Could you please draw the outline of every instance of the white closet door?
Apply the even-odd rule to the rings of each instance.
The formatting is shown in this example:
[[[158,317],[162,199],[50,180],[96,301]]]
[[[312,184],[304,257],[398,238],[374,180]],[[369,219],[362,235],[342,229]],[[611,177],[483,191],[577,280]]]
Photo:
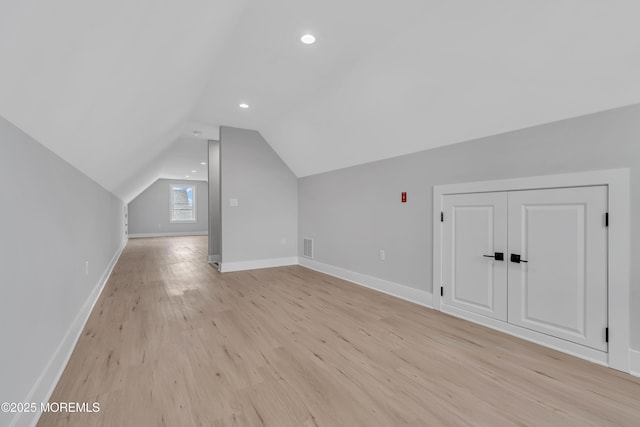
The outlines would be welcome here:
[[[606,186],[521,191],[509,192],[509,249],[508,268],[509,298],[508,321],[533,330],[601,350],[606,351],[605,332],[607,325],[607,229],[605,225],[605,215],[608,203]],[[515,263],[511,260],[512,254],[517,255],[528,262]]]
[[[507,317],[507,263],[506,259],[507,241],[507,193],[479,193],[474,194],[446,195],[443,201],[444,213],[443,234],[443,305],[455,307],[505,321]],[[488,256],[495,256],[496,252],[504,253],[505,258],[502,262]]]

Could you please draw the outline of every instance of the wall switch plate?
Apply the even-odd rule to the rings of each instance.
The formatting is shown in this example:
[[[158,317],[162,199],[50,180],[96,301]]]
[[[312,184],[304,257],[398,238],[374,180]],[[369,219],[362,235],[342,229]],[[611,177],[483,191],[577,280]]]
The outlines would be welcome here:
[[[386,257],[386,254],[384,249],[380,249],[382,250],[379,250],[379,260],[381,261],[385,261]]]
[[[286,237],[282,237],[281,239],[281,243],[282,245],[286,245],[287,243],[287,239]]]
[[[232,198],[230,199],[229,200],[229,206],[232,207],[238,207],[238,199]]]
[[[89,274],[89,261],[85,261],[85,275],[88,276]]]

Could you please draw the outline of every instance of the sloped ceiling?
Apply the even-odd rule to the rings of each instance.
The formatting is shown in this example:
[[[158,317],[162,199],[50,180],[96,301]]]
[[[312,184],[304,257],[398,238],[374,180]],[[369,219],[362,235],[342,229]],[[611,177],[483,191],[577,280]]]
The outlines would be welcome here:
[[[179,137],[175,142],[155,156],[140,163],[140,167],[128,178],[126,183],[117,190],[123,200],[131,201],[157,180],[161,178],[172,179],[183,181],[188,180],[195,180],[208,181],[208,166],[200,164],[208,162],[208,148],[206,139],[192,137]]]
[[[398,1],[212,0],[84,1],[4,0],[0,6],[0,113],[111,191],[127,201],[165,172],[173,145],[201,128],[215,129],[221,124],[259,130],[295,173],[302,176],[640,102],[640,33],[637,29],[640,3],[634,0],[563,0],[543,2],[518,0],[450,1],[410,0]],[[298,38],[307,31],[317,35],[316,45],[303,46]],[[239,102],[250,103],[250,109],[238,109]]]
[[[148,161],[162,156],[183,133],[183,125],[190,120],[190,113],[210,78],[216,59],[245,8],[244,0],[55,0],[3,0],[0,5],[0,114],[125,201],[129,201],[139,185],[132,177],[144,174],[144,167],[154,168]]]

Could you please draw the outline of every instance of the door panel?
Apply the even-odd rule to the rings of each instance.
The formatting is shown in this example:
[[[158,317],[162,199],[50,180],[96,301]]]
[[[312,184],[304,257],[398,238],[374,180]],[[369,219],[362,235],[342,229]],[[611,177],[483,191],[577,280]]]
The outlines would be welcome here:
[[[496,252],[506,252],[507,244],[507,193],[481,193],[481,194],[444,195],[443,205],[445,220],[443,226],[443,279],[444,295],[443,304],[463,309],[497,319],[507,321],[507,267],[505,261],[497,261],[484,255],[492,255]]]
[[[604,214],[607,209],[607,188],[603,186],[509,192],[508,196],[509,214],[509,255],[516,254],[528,262],[516,263],[508,262],[508,322],[533,330],[601,350],[606,351],[607,347],[604,337],[604,330],[607,325],[607,230],[604,223]]]

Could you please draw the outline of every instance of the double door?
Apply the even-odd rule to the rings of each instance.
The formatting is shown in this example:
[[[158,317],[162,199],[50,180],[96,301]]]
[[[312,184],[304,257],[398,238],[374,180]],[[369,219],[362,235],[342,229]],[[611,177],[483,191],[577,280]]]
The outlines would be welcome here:
[[[605,332],[607,325],[607,232],[605,214],[607,210],[607,186],[593,186],[587,187],[447,195],[443,199],[443,305],[468,311],[603,351],[607,351]]]

